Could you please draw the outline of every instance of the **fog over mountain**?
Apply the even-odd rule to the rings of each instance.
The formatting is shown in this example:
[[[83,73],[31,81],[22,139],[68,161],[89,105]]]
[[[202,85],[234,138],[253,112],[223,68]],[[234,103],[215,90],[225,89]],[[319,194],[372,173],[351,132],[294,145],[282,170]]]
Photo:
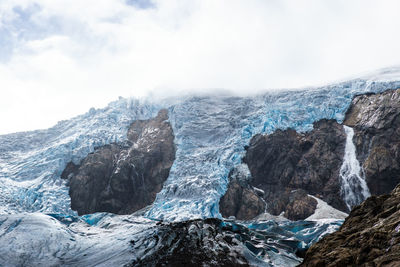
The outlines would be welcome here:
[[[47,0],[3,0],[0,4],[0,72],[1,87],[0,112],[8,115],[0,117],[0,133],[6,133],[50,127],[58,121],[86,112],[90,107],[102,107],[119,96],[147,96],[151,91],[155,95],[175,95],[195,91],[213,92],[216,88],[232,91],[236,94],[247,95],[275,88],[295,88],[325,84],[340,79],[400,63],[398,30],[400,22],[396,17],[400,6],[396,0],[376,1],[372,0],[336,1],[323,2],[315,0],[289,1],[233,0],[228,3],[224,1],[132,0],[51,1]]]

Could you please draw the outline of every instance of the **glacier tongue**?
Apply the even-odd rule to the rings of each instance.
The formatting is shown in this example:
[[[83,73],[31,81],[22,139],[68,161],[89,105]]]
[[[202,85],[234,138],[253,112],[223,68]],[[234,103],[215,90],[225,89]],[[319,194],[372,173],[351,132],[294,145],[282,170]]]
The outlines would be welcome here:
[[[91,109],[88,113],[60,123],[50,129],[4,135],[0,136],[0,243],[0,265],[25,265],[118,266],[132,262],[133,256],[153,252],[147,248],[157,247],[157,243],[151,243],[159,228],[153,219],[162,219],[168,221],[178,221],[197,218],[220,217],[219,200],[226,190],[229,170],[240,165],[250,138],[257,133],[270,133],[277,129],[293,128],[298,131],[309,131],[314,121],[324,118],[342,121],[353,96],[360,93],[377,92],[400,87],[400,81],[357,79],[337,84],[306,90],[267,93],[252,97],[212,96],[208,95],[169,99],[156,101],[128,99],[120,99],[99,110]],[[71,210],[67,186],[60,176],[67,163],[72,160],[77,163],[97,147],[108,143],[125,141],[127,128],[135,119],[147,119],[156,115],[160,108],[168,108],[170,121],[174,131],[177,148],[176,159],[163,188],[158,194],[154,203],[144,217],[132,215],[116,215],[101,213],[77,217],[75,212]],[[243,227],[261,231],[268,237],[272,232],[279,236],[283,230],[291,243],[300,242],[304,249],[322,236],[337,229],[341,222],[267,222],[244,222]],[[285,250],[280,243],[289,241],[279,237],[266,240],[261,247],[248,245],[248,253],[257,258],[257,264],[261,261],[267,266],[293,266],[300,261],[291,250]],[[361,175],[354,160],[355,152],[351,146],[351,129],[346,129],[347,137],[345,163],[342,172]],[[134,239],[148,245],[131,248],[130,241]],[[241,168],[242,175],[249,176],[247,168]]]
[[[219,199],[226,189],[231,168],[240,164],[246,146],[253,135],[259,133],[270,133],[278,128],[283,129],[290,127],[300,131],[310,130],[314,121],[324,118],[342,120],[353,96],[364,92],[380,92],[390,88],[400,87],[400,81],[375,81],[357,79],[337,84],[307,90],[272,92],[250,97],[217,96],[207,95],[168,99],[158,101],[127,99],[122,98],[99,110],[91,109],[88,113],[60,123],[50,129],[4,135],[0,137],[0,213],[37,212],[76,214],[70,208],[70,201],[66,184],[59,177],[69,160],[77,163],[97,146],[126,139],[126,131],[130,123],[137,119],[147,119],[156,115],[160,108],[168,108],[177,146],[177,155],[169,177],[146,216],[150,218],[169,220],[184,220],[190,218],[219,217]]]

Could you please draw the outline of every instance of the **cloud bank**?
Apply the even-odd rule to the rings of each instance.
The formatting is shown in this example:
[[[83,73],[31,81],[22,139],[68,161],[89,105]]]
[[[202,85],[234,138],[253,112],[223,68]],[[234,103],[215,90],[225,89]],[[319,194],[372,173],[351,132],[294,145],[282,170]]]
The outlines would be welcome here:
[[[329,82],[354,74],[383,67],[400,64],[400,21],[397,14],[400,9],[400,2],[395,0],[330,0],[326,1],[312,0],[233,0],[227,1],[205,0],[58,0],[1,0],[0,6],[0,134],[4,133],[48,127],[60,120],[85,112],[91,107],[101,107],[119,96],[143,96],[152,91],[158,94],[177,94],[182,91],[199,90],[229,89],[238,94],[256,93],[271,88],[286,88],[301,87]]]

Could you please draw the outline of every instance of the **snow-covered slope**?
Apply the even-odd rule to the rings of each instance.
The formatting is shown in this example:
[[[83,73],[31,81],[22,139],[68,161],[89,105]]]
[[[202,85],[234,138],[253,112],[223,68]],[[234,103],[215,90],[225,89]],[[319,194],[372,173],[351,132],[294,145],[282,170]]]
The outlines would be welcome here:
[[[305,219],[306,220],[310,221],[327,220],[343,220],[349,215],[345,213],[334,208],[328,204],[324,201],[314,196],[309,195],[309,196],[314,198],[317,202],[317,206],[315,212],[310,216]]]

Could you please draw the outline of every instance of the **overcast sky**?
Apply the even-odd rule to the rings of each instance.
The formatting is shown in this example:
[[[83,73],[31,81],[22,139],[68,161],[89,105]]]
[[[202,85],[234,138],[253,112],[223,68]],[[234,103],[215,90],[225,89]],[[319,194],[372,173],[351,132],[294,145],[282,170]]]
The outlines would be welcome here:
[[[152,90],[161,95],[201,89],[225,88],[239,94],[253,93],[272,88],[292,88],[326,83],[367,71],[400,64],[400,1],[336,0],[151,0],[0,0],[0,134],[49,127],[59,121],[85,112],[91,107],[101,107],[120,96],[143,96]]]

